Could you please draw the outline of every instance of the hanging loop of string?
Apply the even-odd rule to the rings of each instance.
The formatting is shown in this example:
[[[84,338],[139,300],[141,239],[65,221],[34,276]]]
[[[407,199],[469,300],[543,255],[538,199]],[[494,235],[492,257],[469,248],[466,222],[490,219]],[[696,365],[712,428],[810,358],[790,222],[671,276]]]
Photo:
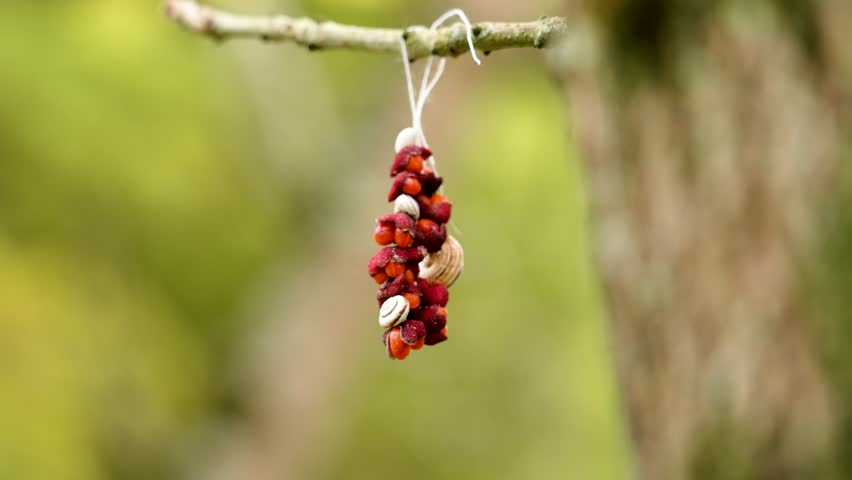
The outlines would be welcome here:
[[[447,59],[443,57],[439,60],[435,75],[430,79],[434,56],[428,58],[419,90],[416,96],[412,77],[406,41],[400,36],[400,44],[403,63],[407,82],[409,102],[412,116],[412,126],[417,133],[419,143],[428,148],[428,144],[423,131],[421,119],[426,100],[442,75],[445,69]],[[444,13],[433,22],[429,30],[436,31],[441,24],[453,16],[458,16],[464,24],[471,55],[476,64],[482,64],[476,53],[473,40],[472,27],[466,15],[461,9],[455,8]]]

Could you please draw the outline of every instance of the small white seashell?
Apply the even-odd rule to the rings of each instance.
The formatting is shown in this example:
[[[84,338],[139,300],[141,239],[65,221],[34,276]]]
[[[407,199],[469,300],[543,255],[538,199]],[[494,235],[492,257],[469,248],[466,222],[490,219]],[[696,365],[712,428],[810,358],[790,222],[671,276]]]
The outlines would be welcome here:
[[[387,329],[392,327],[406,320],[410,309],[408,301],[403,295],[396,295],[385,300],[380,308],[379,319],[380,326]]]
[[[441,283],[448,287],[454,283],[463,270],[464,264],[464,254],[461,244],[453,237],[448,235],[440,251],[428,255],[419,263],[420,273],[420,277],[434,283]]]
[[[408,195],[402,194],[395,199],[394,204],[394,213],[403,212],[412,217],[414,221],[418,221],[420,214],[420,208],[418,203],[415,199]]]
[[[411,145],[419,145],[419,140],[420,134],[419,130],[412,127],[408,127],[400,131],[395,141],[394,151],[397,153],[405,147]]]

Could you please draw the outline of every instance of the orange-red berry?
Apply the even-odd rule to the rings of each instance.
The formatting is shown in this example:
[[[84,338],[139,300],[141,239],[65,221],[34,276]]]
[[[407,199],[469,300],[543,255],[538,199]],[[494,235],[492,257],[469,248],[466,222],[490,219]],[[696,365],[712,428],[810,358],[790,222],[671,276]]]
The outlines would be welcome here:
[[[419,219],[416,225],[418,243],[427,249],[430,253],[440,250],[446,239],[446,227],[430,219]]]
[[[424,345],[425,341],[425,337],[423,337],[419,339],[415,345],[411,346],[412,351],[413,350],[417,350],[421,349]]]
[[[404,273],[405,269],[405,265],[399,263],[391,262],[387,264],[384,270],[388,277],[394,278]]]
[[[412,310],[419,307],[421,302],[419,295],[412,293],[404,293],[403,295],[408,301],[409,305]]]
[[[414,145],[408,145],[399,150],[396,154],[393,162],[391,166],[390,175],[393,176],[403,171],[407,170],[415,173],[419,173],[422,166],[423,161],[431,156],[431,151],[426,148]],[[419,162],[421,166],[417,168],[416,162]],[[413,161],[416,165],[411,165]]]
[[[394,242],[394,235],[395,229],[393,225],[385,223],[380,223],[376,226],[374,234],[374,238],[377,244],[384,246]]]
[[[420,183],[417,179],[413,177],[409,177],[404,180],[402,188],[403,192],[409,195],[416,195],[420,193],[422,187]]]
[[[440,229],[440,227],[435,221],[427,219],[421,219],[417,221],[416,228],[423,233],[427,233],[431,231],[435,231]]]
[[[388,276],[384,271],[381,271],[376,274],[373,277],[377,284],[381,285],[387,281],[389,277]]]
[[[410,269],[406,269],[405,274],[405,278],[408,283],[414,283],[416,280],[416,276],[412,270]]]
[[[408,355],[410,353],[411,347],[402,341],[400,327],[394,327],[390,332],[387,339],[390,352],[393,357],[400,360],[404,360]]]
[[[443,195],[439,194],[435,194],[431,197],[430,202],[430,204],[436,204],[440,203],[445,202],[447,201],[447,197]]]
[[[409,157],[408,162],[406,166],[406,170],[413,173],[420,173],[423,168],[424,164],[423,157],[419,155],[416,155]]]
[[[397,229],[394,234],[393,238],[398,247],[405,248],[411,247],[414,243],[414,239],[412,235],[406,232]]]

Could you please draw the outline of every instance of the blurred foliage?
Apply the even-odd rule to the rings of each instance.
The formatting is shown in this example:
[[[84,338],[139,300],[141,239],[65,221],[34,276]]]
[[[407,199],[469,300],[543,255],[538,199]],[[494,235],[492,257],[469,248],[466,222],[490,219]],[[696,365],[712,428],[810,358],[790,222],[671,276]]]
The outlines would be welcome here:
[[[0,77],[0,272],[0,341],[2,345],[0,469],[1,478],[156,478],[168,470],[182,438],[177,434],[199,421],[219,401],[214,373],[231,334],[239,330],[232,314],[266,260],[287,250],[282,228],[287,206],[256,194],[259,178],[252,178],[240,163],[252,161],[248,117],[234,99],[224,103],[209,85],[228,85],[228,74],[207,78],[196,60],[208,45],[174,41],[180,35],[149,3],[92,2],[6,3],[0,9],[3,73]]]
[[[187,456],[207,443],[208,426],[239,410],[243,392],[234,392],[227,374],[254,326],[245,311],[276,267],[295,272],[310,252],[312,235],[336,205],[326,198],[328,175],[346,175],[365,168],[384,173],[386,159],[341,163],[342,155],[360,156],[392,141],[392,131],[407,120],[398,59],[342,51],[311,55],[291,47],[267,47],[254,43],[224,48],[185,33],[163,19],[157,3],[81,0],[70,2],[5,2],[0,12],[0,172],[0,478],[73,480],[174,478],[183,475]],[[563,478],[566,471],[579,478],[625,478],[625,455],[599,300],[584,241],[582,194],[572,147],[565,144],[564,108],[538,56],[508,55],[477,76],[478,84],[457,102],[453,119],[426,118],[436,126],[451,121],[458,130],[440,156],[466,160],[442,164],[468,254],[468,271],[453,292],[452,342],[403,363],[386,361],[369,327],[355,339],[370,354],[357,362],[353,380],[335,395],[333,418],[343,418],[322,461],[306,466],[305,478],[385,478],[406,470],[408,478]],[[315,0],[302,4],[303,13],[370,25],[420,23],[449,7],[370,0],[342,2]],[[252,78],[245,52],[267,48],[263,74]],[[264,132],[261,104],[280,106],[272,134]],[[292,70],[296,62],[310,62],[323,81]],[[323,142],[332,126],[340,126],[339,140]],[[464,82],[464,77],[449,72],[445,84]],[[273,94],[258,103],[259,84]],[[359,255],[373,248],[366,233]],[[395,405],[417,405],[415,416]],[[388,440],[401,447],[389,456]],[[547,2],[529,6],[546,12]],[[357,319],[372,328],[373,318]]]

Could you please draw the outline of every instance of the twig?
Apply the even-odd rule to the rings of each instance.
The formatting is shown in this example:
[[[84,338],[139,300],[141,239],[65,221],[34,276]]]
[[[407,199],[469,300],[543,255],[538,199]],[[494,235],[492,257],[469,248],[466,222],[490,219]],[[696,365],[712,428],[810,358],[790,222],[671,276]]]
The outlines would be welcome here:
[[[382,52],[399,52],[399,36],[406,39],[410,60],[431,56],[456,56],[466,53],[469,49],[464,26],[459,23],[433,31],[423,26],[414,26],[403,29],[374,28],[346,25],[328,21],[319,22],[309,18],[295,18],[282,15],[266,16],[251,16],[234,14],[198,4],[193,0],[167,0],[166,11],[168,16],[189,30],[220,39],[235,37],[252,37],[267,41],[291,41],[313,50],[331,48],[346,48]],[[545,48],[553,44],[553,40],[566,30],[566,19],[559,17],[543,17],[537,21],[512,23],[488,22],[474,23],[472,27],[475,47],[486,53],[499,49],[523,47]]]

